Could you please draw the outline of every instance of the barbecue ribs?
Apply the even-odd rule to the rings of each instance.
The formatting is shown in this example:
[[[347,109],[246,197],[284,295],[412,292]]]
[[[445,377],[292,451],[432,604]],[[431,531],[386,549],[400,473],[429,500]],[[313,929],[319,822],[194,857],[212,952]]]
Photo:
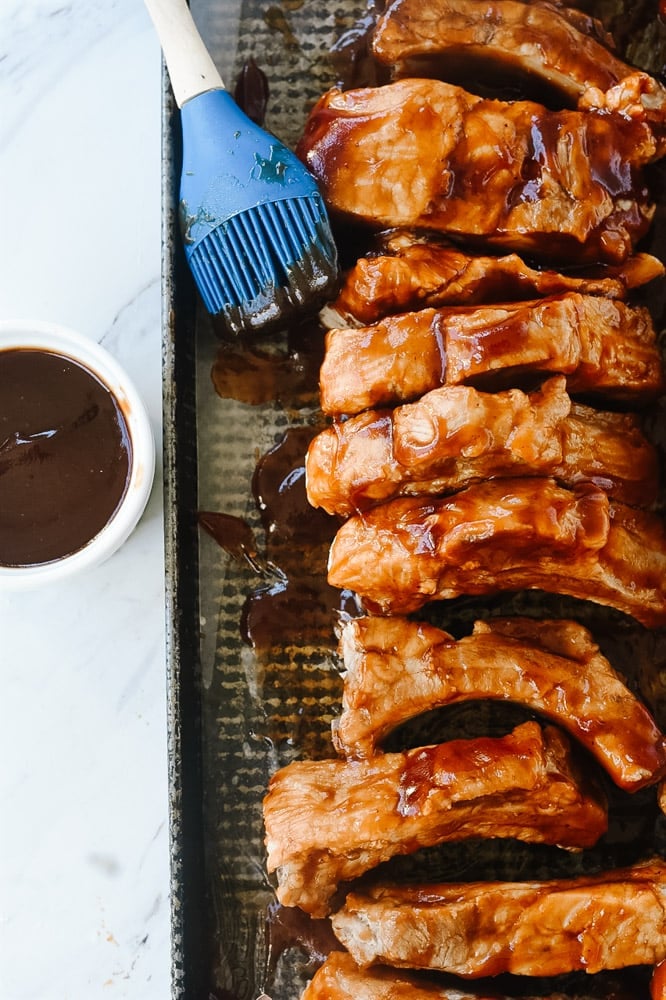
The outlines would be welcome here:
[[[320,397],[322,410],[329,415],[354,414],[369,408],[410,401],[441,385],[473,384],[488,387],[515,386],[521,377],[558,373],[566,375],[568,392],[637,403],[658,395],[663,385],[662,362],[651,317],[646,309],[629,307],[623,303],[577,293],[569,293],[539,301],[488,306],[430,309],[389,317],[369,327],[331,330],[327,335],[325,356],[320,371]]]
[[[585,276],[530,268],[516,253],[500,256],[472,255],[458,248],[431,241],[414,240],[402,233],[389,238],[388,251],[360,258],[346,274],[337,298],[323,313],[322,318],[327,327],[371,324],[385,316],[426,307],[518,301],[561,294],[568,291],[624,299],[630,290],[648,283],[664,274],[664,267],[656,257],[646,253],[635,254],[621,266],[601,268],[598,274]]]
[[[600,110],[550,111],[530,101],[502,102],[475,97],[460,88],[436,80],[405,79],[384,86],[342,92],[334,88],[320,99],[309,116],[297,151],[317,178],[330,211],[377,228],[400,227],[429,229],[460,238],[539,256],[542,260],[622,262],[648,229],[655,211],[641,169],[658,156],[657,142],[648,123],[641,118],[636,94],[647,84],[639,73],[611,94],[592,91],[588,103],[603,105]]]
[[[343,908],[331,918],[335,934],[362,967],[377,962],[399,967],[438,969],[471,978],[508,972],[521,975],[552,976],[576,970],[597,971],[658,962],[666,958],[666,861],[658,859],[594,876],[538,882],[484,882],[405,887],[378,886],[366,895],[350,893]]]
[[[424,76],[448,74],[463,66],[467,75],[473,76],[475,67],[481,72],[489,67],[500,79],[511,80],[514,76],[543,81],[554,93],[559,92],[574,106],[590,87],[604,92],[634,74],[636,70],[620,59],[594,35],[589,34],[566,17],[567,12],[517,0],[495,0],[490,4],[476,0],[430,0],[426,5],[419,0],[392,0],[378,20],[372,43],[373,53],[380,62],[392,66],[397,76]],[[645,108],[656,128],[663,122],[666,105],[666,90],[655,80],[649,106]]]
[[[656,450],[643,436],[637,418],[629,414],[602,412],[570,402],[564,377],[555,377],[529,396],[516,388],[491,395],[466,386],[445,387],[431,391],[416,402],[389,410],[371,410],[325,428],[311,441],[305,463],[307,495],[311,505],[345,517],[397,496],[451,493],[481,479],[493,477],[549,475],[569,487],[581,481],[592,481],[617,501],[648,507],[657,499],[658,463]]]
[[[370,616],[350,620],[341,627],[340,648],[345,670],[342,714],[333,721],[333,739],[338,751],[348,757],[370,757],[385,737],[404,721],[438,707],[476,699],[510,700],[531,708],[552,722],[557,723],[590,752],[620,788],[630,791],[655,783],[666,774],[666,741],[646,707],[635,697],[601,652],[586,628],[567,620],[497,619],[476,623],[472,634],[457,641],[438,628],[399,617]]]
[[[349,519],[339,529],[330,548],[328,579],[331,585],[356,591],[369,611],[399,614],[415,611],[428,601],[459,596],[526,589],[536,589],[593,601],[623,611],[650,628],[666,624],[666,533],[660,516],[612,502],[604,492],[587,484],[573,491],[562,488],[549,478],[491,480],[469,487],[449,498],[398,498]]]
[[[277,897],[283,905],[298,906],[314,916],[325,916],[339,883],[358,877],[391,857],[449,841],[477,838],[513,838],[575,849],[593,845],[607,828],[606,804],[598,788],[577,772],[565,735],[552,726],[542,730],[536,723],[526,722],[507,736],[459,740],[394,754],[382,754],[365,761],[297,761],[281,769],[271,779],[264,804],[268,872],[277,871]]]

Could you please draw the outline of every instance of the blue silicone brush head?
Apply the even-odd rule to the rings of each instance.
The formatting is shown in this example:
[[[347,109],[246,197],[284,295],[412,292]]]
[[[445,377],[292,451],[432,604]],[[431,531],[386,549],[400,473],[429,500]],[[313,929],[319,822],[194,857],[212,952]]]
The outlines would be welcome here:
[[[228,92],[194,22],[186,0],[145,0],[161,42],[176,102],[181,111],[183,138],[183,159],[180,189],[180,219],[187,260],[208,312],[222,317],[231,332],[254,331],[287,318],[296,310],[313,308],[334,294],[338,278],[337,254],[325,208],[314,179],[294,153],[245,115]]]
[[[280,322],[296,311],[312,308],[334,294],[338,278],[337,254],[326,211],[315,180],[291,150],[253,122],[238,107],[228,92],[217,88],[194,97],[182,105],[183,157],[180,191],[180,219],[186,257],[208,312],[221,316],[234,334]]]

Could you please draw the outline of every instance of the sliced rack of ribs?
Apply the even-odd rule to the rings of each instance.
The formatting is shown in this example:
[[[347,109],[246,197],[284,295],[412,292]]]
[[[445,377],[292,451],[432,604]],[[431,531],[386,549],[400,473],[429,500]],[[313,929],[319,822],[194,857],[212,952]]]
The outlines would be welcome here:
[[[308,449],[305,466],[307,496],[311,505],[345,517],[397,496],[450,494],[484,478],[547,475],[568,486],[584,481],[592,482],[621,502],[649,507],[656,501],[658,486],[658,454],[642,432],[638,418],[632,414],[600,411],[572,402],[566,391],[566,379],[561,376],[548,380],[540,390],[527,394],[516,388],[492,394],[466,386],[443,387],[427,393],[414,403],[390,409],[365,411],[343,422],[335,422],[315,436]]]
[[[350,892],[342,909],[332,917],[333,930],[360,966],[382,963],[397,967],[440,970],[470,978],[508,973],[532,976],[553,976],[581,969],[589,973],[661,962],[666,956],[666,862],[657,858],[634,866],[579,878],[543,881],[455,883],[404,887],[379,885],[365,894]]]
[[[666,624],[666,532],[660,516],[611,501],[603,491],[586,484],[573,490],[562,488],[552,479],[524,478],[484,481],[447,498],[397,498],[347,520],[337,531],[329,552],[328,579],[332,586],[357,592],[369,612],[407,614],[417,610],[427,602],[460,596],[533,589],[570,596],[617,608],[649,628]]]
[[[629,688],[600,651],[588,630],[574,621],[521,618],[476,621],[472,634],[458,640],[432,625],[394,616],[369,616],[348,620],[341,628],[339,648],[344,668],[343,712],[331,724],[336,750],[347,757],[371,757],[395,728],[424,712],[466,701],[482,699],[511,701],[526,706],[563,728],[591,754],[619,788],[630,792],[658,782],[666,773],[666,740],[649,711]]]
[[[607,830],[607,807],[604,796],[591,777],[583,777],[572,757],[570,743],[561,730],[527,721],[506,736],[458,740],[392,754],[381,754],[364,761],[323,760],[295,761],[273,774],[264,803],[268,871],[277,873],[277,897],[284,906],[297,906],[316,917],[326,916],[339,884],[354,879],[394,856],[412,853],[420,848],[473,838],[511,838],[575,849],[592,846]]]
[[[312,109],[297,151],[316,177],[331,213],[379,229],[398,227],[429,229],[459,239],[537,256],[542,261],[621,262],[630,256],[652,221],[654,208],[642,169],[659,156],[656,139],[637,102],[637,94],[650,80],[638,74],[633,88],[625,81],[615,93],[595,92],[589,102],[603,105],[582,110],[551,111],[531,101],[504,102],[477,97],[455,86],[433,79],[405,79],[379,87],[327,92]]]
[[[495,389],[532,377],[564,373],[569,394],[590,396],[638,404],[654,398],[663,388],[663,368],[654,326],[648,310],[612,300],[573,292],[536,301],[469,307],[430,308],[388,317],[369,327],[336,329],[327,332],[325,354],[320,371],[321,410],[328,415],[352,415],[366,409],[411,401],[442,385],[468,384]]]

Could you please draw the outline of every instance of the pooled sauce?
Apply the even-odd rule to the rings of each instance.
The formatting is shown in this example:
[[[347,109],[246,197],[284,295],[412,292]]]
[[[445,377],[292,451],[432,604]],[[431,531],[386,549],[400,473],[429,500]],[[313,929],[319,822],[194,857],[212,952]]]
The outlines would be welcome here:
[[[280,440],[257,463],[252,484],[253,495],[262,520],[266,537],[265,552],[260,552],[253,531],[243,519],[221,512],[200,511],[198,517],[200,526],[234,559],[246,561],[264,580],[261,586],[249,593],[244,606],[240,626],[242,640],[257,651],[294,644],[336,647],[334,628],[338,613],[358,614],[357,602],[350,592],[331,587],[326,581],[326,559],[337,525],[336,519],[310,506],[306,497],[304,460],[309,442],[318,429],[312,426],[290,427]]]
[[[220,512],[200,511],[198,515],[199,525],[233,558],[237,560],[245,559],[255,569],[258,564],[258,551],[255,537],[249,525],[239,517]]]
[[[268,345],[253,339],[252,344],[222,342],[211,371],[212,382],[218,395],[224,399],[229,398],[252,405],[275,401],[284,407],[295,409],[315,405],[318,399],[317,383],[324,352],[324,333],[317,323],[309,319],[302,323],[290,325],[284,347],[277,350],[272,335]]]
[[[326,579],[326,558],[336,527],[335,519],[309,505],[306,497],[304,460],[309,442],[316,432],[315,426],[291,427],[276,445],[262,457],[256,468],[252,484],[255,501],[260,512],[266,533],[268,559],[280,568],[283,579],[253,593],[246,603],[242,626],[245,640],[256,649],[265,649],[274,644],[335,645],[333,611],[340,608],[344,598],[338,590],[329,586]]]
[[[0,566],[28,566],[51,562],[80,550],[100,532],[117,510],[127,490],[131,460],[131,445],[127,426],[115,397],[94,374],[71,358],[38,349],[12,349],[0,351]]]
[[[305,456],[310,442],[319,429],[315,426],[293,427],[288,429],[277,443],[261,458],[256,467],[252,485],[254,497],[263,520],[273,557],[279,556],[285,548],[288,553],[296,552],[299,565],[302,558],[300,553],[303,548],[330,544],[336,529],[336,521],[322,510],[311,507],[307,500],[305,480]]]
[[[341,950],[341,946],[334,934],[329,920],[312,918],[298,907],[282,906],[277,901],[268,906],[267,917],[268,945],[268,966],[273,973],[282,954],[292,948],[298,947],[308,956],[311,975],[330,953],[335,950]]]

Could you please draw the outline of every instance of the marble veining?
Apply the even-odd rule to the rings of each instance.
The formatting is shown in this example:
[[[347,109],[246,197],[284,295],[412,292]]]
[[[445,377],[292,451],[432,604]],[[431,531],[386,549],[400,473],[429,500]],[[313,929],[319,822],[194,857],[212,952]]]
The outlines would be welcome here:
[[[103,343],[128,371],[147,404],[157,442],[158,467],[149,506],[131,539],[107,563],[83,577],[29,593],[0,594],[0,756],[0,997],[4,1000],[166,1000],[169,994],[169,903],[161,415],[160,250],[160,51],[141,0],[3,0],[0,10],[0,177],[3,193],[3,223],[0,238],[0,318],[59,322]]]

